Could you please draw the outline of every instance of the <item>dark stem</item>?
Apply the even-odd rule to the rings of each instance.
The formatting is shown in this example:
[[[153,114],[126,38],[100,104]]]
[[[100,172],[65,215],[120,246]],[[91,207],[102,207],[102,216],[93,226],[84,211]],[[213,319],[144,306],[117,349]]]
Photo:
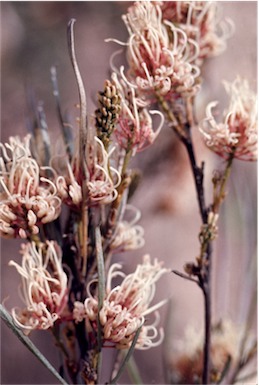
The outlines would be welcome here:
[[[200,215],[203,225],[206,225],[208,221],[208,210],[205,203],[203,180],[204,174],[204,163],[202,163],[200,168],[197,164],[191,133],[191,129],[194,125],[193,100],[187,98],[186,102],[187,122],[183,126],[181,117],[175,115],[166,100],[158,93],[156,93],[157,100],[171,125],[185,147],[187,151],[194,180]],[[203,371],[202,380],[204,385],[209,383],[210,373],[210,364],[211,320],[211,290],[210,286],[211,274],[211,257],[212,251],[211,242],[208,241],[201,257],[200,266],[200,273],[198,274],[199,284],[202,290],[204,296],[205,318],[204,320],[205,324],[205,334],[203,356]]]
[[[204,297],[204,322],[205,334],[203,352],[203,367],[202,384],[208,384],[210,377],[210,356],[211,334],[211,261],[212,246],[209,241],[206,246],[203,262],[204,273],[199,277],[200,286],[202,289]],[[200,214],[203,224],[206,224],[208,219],[208,213],[205,202],[203,181],[204,173],[204,163],[198,168],[189,125],[187,127],[189,133],[188,137],[182,137],[182,141],[186,148],[189,158],[194,179]]]
[[[203,223],[207,223],[207,211],[205,203],[204,190],[203,184],[204,168],[204,163],[202,163],[201,168],[197,166],[196,158],[193,146],[190,129],[189,130],[188,128],[189,134],[187,138],[183,137],[181,139],[186,148],[191,166],[192,172],[194,178],[197,197],[199,208],[201,218]]]
[[[205,334],[203,352],[204,356],[203,357],[203,367],[202,384],[209,384],[210,374],[210,356],[211,334],[211,296],[210,283],[210,279],[207,279],[208,282],[203,284],[204,303],[205,311],[205,315],[204,313],[205,319],[204,318],[205,326]],[[208,269],[208,273],[210,273],[209,271]]]
[[[202,384],[208,384],[210,377],[210,356],[211,334],[211,261],[212,246],[210,242],[207,243],[203,259],[203,274],[199,277],[200,286],[202,290],[204,298],[204,322],[205,334],[203,352],[203,365]],[[189,125],[187,125],[188,136],[180,138],[185,146],[188,154],[194,180],[201,219],[203,224],[206,224],[208,219],[208,213],[205,202],[203,181],[204,173],[204,163],[202,163],[201,167],[198,168]]]

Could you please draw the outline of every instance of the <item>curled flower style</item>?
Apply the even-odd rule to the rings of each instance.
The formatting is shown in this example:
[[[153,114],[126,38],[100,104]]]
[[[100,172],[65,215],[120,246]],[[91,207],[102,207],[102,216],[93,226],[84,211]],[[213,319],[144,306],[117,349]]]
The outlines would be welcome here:
[[[118,89],[121,97],[121,110],[118,119],[118,125],[115,131],[115,135],[120,146],[125,149],[131,148],[134,156],[136,152],[144,150],[152,144],[159,134],[164,123],[164,116],[160,111],[154,110],[149,111],[145,108],[146,104],[143,100],[136,96],[134,87],[122,78],[119,80],[117,74],[113,72],[112,78]],[[156,130],[153,129],[153,123],[151,115],[159,115],[161,120]]]
[[[99,138],[95,137],[95,144],[93,152],[93,156],[88,160],[87,165],[88,163],[89,181],[88,179],[87,184],[89,195],[89,199],[92,204],[98,203],[102,204],[106,204],[112,202],[117,196],[117,192],[116,188],[120,185],[121,179],[119,172],[113,167],[109,165],[109,158],[114,150],[114,148],[108,153],[105,149],[103,143]]]
[[[113,201],[117,196],[117,188],[121,181],[120,173],[113,167],[109,165],[109,159],[114,149],[114,147],[108,154],[102,142],[98,137],[94,137],[93,144],[89,144],[86,155],[87,175],[86,181],[82,181],[80,173],[73,165],[67,164],[68,172],[67,177],[59,176],[56,183],[59,194],[66,203],[73,206],[80,207],[82,200],[82,183],[86,183],[88,204],[90,205],[101,204],[107,204]],[[74,159],[74,164],[76,163],[76,159]]]
[[[226,47],[226,40],[232,35],[234,27],[233,22],[229,19],[223,20],[219,20],[218,13],[218,6],[216,2],[206,1],[165,1],[160,3],[163,20],[169,21],[176,25],[186,33],[187,37],[195,41],[198,45],[199,49],[199,53],[196,60],[197,65],[201,65],[204,59],[218,55],[224,51]]]
[[[146,94],[154,95],[154,92],[158,92],[163,95],[168,95],[168,93],[194,93],[198,89],[195,85],[196,79],[199,75],[200,71],[194,62],[199,53],[199,49],[197,44],[193,39],[188,39],[186,33],[169,22],[163,23],[161,9],[158,5],[151,2],[135,2],[133,6],[128,9],[128,13],[122,17],[129,33],[127,56],[129,67],[128,75],[131,82],[135,84],[137,88]],[[171,42],[169,35],[173,36]]]
[[[136,224],[139,220],[141,215],[139,210],[137,210],[133,205],[126,205],[126,212],[131,211],[135,214],[133,218],[129,221],[123,220],[118,223],[115,234],[115,238],[112,242],[110,247],[113,253],[118,252],[133,250],[140,248],[144,245],[145,241],[144,240],[144,230],[142,226]]]
[[[18,237],[25,238],[31,234],[37,234],[39,230],[38,226],[55,220],[59,216],[61,209],[61,200],[57,194],[57,189],[54,181],[46,177],[47,173],[43,167],[39,167],[35,159],[33,159],[30,150],[30,135],[28,135],[22,140],[18,137],[11,137],[8,144],[0,144],[1,153],[0,164],[0,195],[1,199],[0,206],[0,235],[8,238]],[[52,173],[52,169],[48,167],[48,172]]]
[[[217,102],[212,102],[207,106],[206,113],[207,117],[203,122],[200,131],[207,146],[226,160],[231,154],[236,158],[241,160],[252,161],[257,160],[257,97],[250,88],[247,81],[237,77],[235,81],[232,83],[225,82],[224,85],[226,90],[230,97],[230,101],[228,109],[224,113],[223,122],[219,123],[216,122],[212,114],[212,110],[217,104]]]
[[[22,263],[20,265],[13,261],[9,261],[9,265],[16,268],[22,279],[22,295],[26,307],[23,309],[12,308],[12,315],[14,320],[18,326],[28,333],[32,330],[37,329],[47,329],[53,327],[55,321],[60,318],[67,303],[67,276],[62,267],[61,252],[57,244],[53,241],[47,241],[46,244],[41,243],[37,246],[34,242],[22,245],[21,254],[22,252]]]
[[[184,383],[193,384],[197,383],[197,379],[202,377],[203,363],[202,359],[204,338],[203,337],[203,333],[193,327],[189,326],[186,330],[185,335],[181,340],[175,341],[173,354],[169,364],[171,375],[171,383],[176,384],[180,384]],[[212,327],[211,338],[211,376],[210,381],[215,382],[221,375],[226,366],[227,362],[231,359],[231,364],[235,365],[239,357],[240,347],[241,340],[244,332],[244,328],[232,322],[231,320],[225,319]],[[252,345],[252,337],[250,334],[247,348],[249,349]]]
[[[107,277],[105,296],[102,307],[99,313],[99,317],[103,332],[103,338],[104,342],[109,342],[115,345],[119,349],[124,349],[129,348],[138,329],[142,326],[142,328],[136,346],[137,349],[147,349],[159,345],[163,338],[163,329],[157,330],[157,325],[159,317],[156,311],[156,319],[154,323],[150,325],[146,324],[146,316],[155,311],[163,305],[166,301],[162,301],[150,307],[150,305],[155,293],[155,284],[162,275],[169,270],[161,267],[161,264],[155,259],[153,265],[148,254],[143,257],[143,263],[138,265],[134,273],[127,276],[120,270],[122,266],[119,264],[113,264],[110,268]],[[90,291],[90,287],[95,280],[88,285],[88,297],[85,301],[85,312],[93,327],[97,329],[98,307],[98,302],[97,297],[93,296]],[[121,284],[112,288],[112,280],[116,277],[120,277],[123,279]]]

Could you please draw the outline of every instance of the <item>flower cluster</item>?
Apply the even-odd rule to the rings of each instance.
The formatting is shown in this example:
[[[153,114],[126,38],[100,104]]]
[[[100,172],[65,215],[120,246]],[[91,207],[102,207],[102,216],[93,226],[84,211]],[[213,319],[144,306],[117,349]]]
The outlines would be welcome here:
[[[134,155],[137,152],[145,149],[154,142],[160,132],[164,122],[164,117],[159,111],[155,110],[147,111],[146,104],[140,97],[137,97],[135,89],[132,85],[128,83],[124,76],[120,77],[114,72],[112,78],[117,87],[121,97],[121,111],[118,118],[118,125],[115,131],[115,135],[120,147],[126,150],[131,149]],[[153,129],[153,124],[151,116],[152,115],[159,115],[161,122],[156,130]]]
[[[206,1],[164,1],[161,5],[162,15],[163,19],[171,22],[176,25],[184,31],[189,39],[195,41],[199,48],[199,52],[195,61],[197,65],[201,65],[205,59],[222,53],[226,47],[226,40],[232,35],[233,29],[233,24],[231,20],[220,21],[218,15],[218,6],[216,2]]]
[[[140,248],[144,245],[144,230],[142,226],[136,224],[139,220],[141,215],[139,210],[137,210],[133,205],[126,205],[126,211],[130,211],[134,213],[134,217],[130,220],[122,220],[118,222],[115,233],[114,238],[110,246],[113,253],[125,251],[134,250]]]
[[[104,342],[109,342],[121,349],[129,348],[138,329],[142,327],[136,346],[137,349],[146,349],[160,344],[163,337],[162,328],[159,333],[157,329],[157,319],[154,324],[148,325],[145,322],[145,317],[156,310],[163,305],[165,301],[160,302],[150,307],[149,306],[155,294],[155,284],[158,280],[166,271],[156,259],[152,265],[149,255],[143,256],[143,263],[138,265],[135,272],[126,276],[121,270],[121,265],[116,263],[111,266],[107,276],[105,297],[100,312],[98,310],[98,301],[97,297],[92,295],[90,290],[91,282],[88,288],[88,297],[84,303],[84,309],[82,303],[75,302],[74,318],[79,322],[86,318],[90,320],[93,328],[97,328],[97,320],[99,315],[100,322],[103,332],[103,338]],[[123,278],[121,284],[112,288],[112,280],[118,277]],[[95,279],[92,283],[96,283]]]
[[[236,158],[241,160],[252,161],[257,159],[257,97],[250,88],[247,81],[237,77],[233,83],[224,82],[225,88],[230,97],[230,101],[228,109],[224,112],[223,121],[218,123],[212,115],[212,110],[217,104],[217,102],[212,102],[208,104],[206,111],[207,116],[200,127],[200,131],[207,146],[216,153],[225,159],[232,155]]]
[[[188,38],[184,31],[176,26],[168,20],[163,23],[162,16],[162,12],[160,6],[151,2],[136,2],[123,17],[124,22],[127,27],[129,34],[127,55],[129,66],[128,76],[130,80],[134,82],[139,91],[145,94],[153,94],[158,92],[163,95],[170,93],[194,93],[196,79],[200,73],[199,69],[194,63],[198,53],[198,47],[194,40]]]
[[[68,297],[67,276],[62,267],[62,258],[61,251],[58,246],[54,241],[47,241],[47,244],[41,243],[37,245],[34,242],[22,245],[21,254],[22,252],[22,261],[21,266],[12,260],[8,264],[16,268],[22,279],[22,292],[23,300],[26,306],[24,309],[13,309],[12,314],[13,318],[18,326],[28,333],[32,330],[37,329],[47,329],[53,327],[54,322],[61,317],[67,302]]]
[[[76,170],[76,167],[71,166],[68,162],[67,166],[68,172],[66,177],[60,175],[57,179],[57,185],[58,191],[63,200],[69,205],[73,205],[79,208],[82,201],[82,184],[85,183],[87,190],[87,203],[89,206],[93,206],[97,204],[107,204],[112,202],[117,196],[117,188],[121,181],[121,177],[118,171],[113,167],[109,165],[109,158],[113,150],[108,153],[105,148],[101,140],[95,136],[93,142],[87,147],[88,153],[84,155],[87,167],[87,180],[82,182],[81,170]],[[75,158],[72,164],[76,164],[77,159]]]
[[[37,234],[39,231],[38,224],[45,224],[54,220],[59,216],[61,209],[61,200],[58,195],[55,181],[46,175],[54,173],[50,168],[39,167],[37,161],[32,157],[30,149],[30,135],[28,135],[22,140],[18,137],[11,137],[8,144],[0,144],[2,155],[0,159],[0,195],[1,199],[0,206],[0,232],[1,236],[12,238],[17,237],[25,238],[31,234]]]

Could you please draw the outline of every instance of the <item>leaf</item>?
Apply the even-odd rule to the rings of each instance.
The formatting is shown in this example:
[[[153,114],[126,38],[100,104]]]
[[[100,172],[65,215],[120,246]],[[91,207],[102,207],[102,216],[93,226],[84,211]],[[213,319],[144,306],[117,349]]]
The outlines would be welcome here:
[[[73,150],[73,139],[72,135],[71,130],[72,125],[71,125],[67,122],[63,116],[61,108],[60,97],[60,96],[57,77],[57,71],[55,66],[52,66],[50,71],[51,73],[51,78],[53,90],[53,94],[55,98],[57,111],[59,120],[64,141],[69,160],[70,161],[72,160]]]
[[[13,332],[26,347],[31,351],[48,370],[64,385],[68,385],[68,384],[59,374],[56,370],[45,357],[38,349],[28,337],[24,335],[22,331],[15,325],[13,320],[12,318],[5,308],[0,303],[0,315],[2,319],[5,323]]]
[[[98,312],[100,312],[101,308],[102,308],[105,294],[105,281],[104,260],[102,247],[102,243],[100,229],[99,227],[96,227],[95,233],[96,241],[96,251],[97,259],[98,281]],[[98,316],[98,348],[100,352],[101,350],[101,334],[102,334],[100,322]]]
[[[112,385],[112,384],[116,384],[123,371],[125,367],[132,355],[140,333],[142,326],[142,324],[138,330],[137,330],[131,345],[120,367],[115,377],[111,380],[109,384]]]
[[[135,357],[131,356],[127,364],[127,370],[129,375],[131,379],[131,383],[134,384],[143,384],[143,380],[141,378],[140,373],[134,358]]]

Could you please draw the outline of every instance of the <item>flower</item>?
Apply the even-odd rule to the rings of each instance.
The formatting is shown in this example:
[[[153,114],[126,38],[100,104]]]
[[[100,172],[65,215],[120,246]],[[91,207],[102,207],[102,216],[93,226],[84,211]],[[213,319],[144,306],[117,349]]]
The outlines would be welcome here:
[[[199,50],[195,63],[199,65],[203,63],[204,59],[215,56],[223,52],[226,47],[226,40],[232,35],[234,27],[233,23],[229,18],[224,21],[219,21],[218,12],[218,5],[216,2],[206,1],[165,1],[159,3],[161,7],[162,15],[163,20],[169,21],[176,25],[186,33],[187,37],[194,40],[198,44]]]
[[[67,276],[63,269],[62,264],[61,251],[56,242],[47,240],[46,244],[42,243],[38,245],[34,242],[22,245],[21,254],[22,252],[22,261],[21,266],[12,260],[9,263],[10,266],[14,266],[22,279],[22,295],[26,307],[23,309],[12,308],[12,315],[15,323],[27,333],[35,329],[47,329],[53,327],[55,321],[60,318],[67,303],[68,296],[67,293]]]
[[[55,220],[59,216],[61,209],[61,201],[57,194],[57,189],[54,182],[51,177],[46,177],[47,173],[53,173],[52,168],[43,167],[39,167],[36,161],[32,156],[30,150],[30,142],[31,136],[27,135],[22,141],[19,137],[10,137],[9,143],[4,144],[0,144],[2,155],[0,159],[0,195],[1,199],[0,206],[0,232],[1,236],[12,238],[17,237],[25,238],[31,234],[37,234],[39,230],[38,226]]]
[[[120,147],[126,149],[131,148],[133,156],[137,152],[142,151],[152,144],[158,136],[162,128],[164,121],[164,116],[159,111],[155,110],[147,111],[145,102],[140,98],[136,96],[136,92],[133,86],[127,81],[123,75],[120,79],[114,71],[112,78],[118,89],[121,99],[121,110],[118,119],[118,125],[115,131],[115,135]],[[159,115],[161,120],[158,128],[154,131],[151,115]]]
[[[194,42],[187,39],[186,33],[167,21],[166,25],[162,23],[162,16],[160,7],[154,5],[150,2],[136,2],[133,6],[129,8],[128,14],[124,16],[124,21],[128,28],[130,36],[129,40],[128,57],[130,77],[136,77],[136,83],[142,90],[158,90],[162,94],[166,94],[172,89],[178,93],[190,90],[195,83],[195,79],[199,74],[199,70],[191,64],[197,54],[197,48]],[[170,42],[169,35],[166,26],[168,26],[173,37],[173,42]]]
[[[207,146],[216,153],[225,159],[226,159],[232,154],[236,158],[241,160],[252,161],[257,160],[257,97],[250,88],[247,81],[237,77],[233,83],[224,82],[224,84],[226,91],[230,97],[230,101],[228,109],[224,113],[223,122],[219,123],[216,122],[212,114],[212,110],[217,104],[217,102],[212,102],[208,104],[206,111],[207,116],[204,120],[200,129],[203,138]]]
[[[143,257],[143,263],[138,265],[134,273],[127,276],[120,270],[123,267],[117,263],[111,265],[107,277],[105,297],[99,315],[100,322],[103,332],[103,338],[104,342],[109,342],[115,345],[119,349],[124,349],[129,348],[138,329],[142,326],[136,345],[136,349],[147,349],[159,345],[163,338],[163,329],[157,330],[158,314],[156,311],[156,319],[154,323],[150,325],[146,324],[146,316],[153,312],[162,306],[167,301],[162,301],[150,307],[150,305],[155,293],[155,284],[162,275],[169,270],[161,267],[161,264],[155,259],[153,265],[148,254]],[[84,301],[85,310],[85,314],[92,324],[93,328],[97,329],[98,307],[98,302],[97,297],[93,296],[90,291],[91,284],[97,282],[94,279],[88,286],[88,298]],[[119,277],[123,278],[121,284],[112,288],[112,281],[115,277]],[[82,313],[81,306],[77,305],[74,312],[74,318],[80,313],[80,320]]]
[[[186,330],[184,338],[174,342],[174,351],[170,363],[171,383],[176,384],[195,384],[201,378],[203,369],[203,345],[204,343],[203,332],[197,330],[193,327],[189,326]],[[212,327],[211,340],[211,381],[216,383],[220,377],[229,359],[231,359],[231,364],[235,365],[239,357],[240,345],[244,330],[244,328],[233,323],[231,320],[225,319]]]
[[[95,136],[92,144],[87,147],[87,155],[85,153],[87,169],[87,177],[85,181],[82,181],[81,172],[73,166],[77,161],[76,157],[72,163],[72,167],[68,162],[67,165],[68,173],[66,177],[58,176],[56,184],[59,193],[63,201],[69,205],[79,208],[82,201],[82,188],[83,183],[86,183],[87,191],[87,203],[91,206],[98,204],[108,204],[117,198],[117,188],[121,181],[121,177],[118,171],[109,164],[109,159],[114,149],[114,148],[108,152],[105,149],[104,145],[100,139]]]
[[[123,220],[119,221],[115,232],[115,236],[112,242],[110,247],[113,253],[117,252],[116,253],[124,251],[134,250],[142,247],[145,242],[143,237],[144,233],[144,229],[139,225],[135,225],[139,220],[141,215],[139,210],[137,210],[133,205],[126,205],[126,211],[131,211],[135,214],[133,218],[129,221]]]
[[[129,38],[126,44],[113,40],[116,42],[127,46],[127,58],[129,66],[129,70],[127,74],[131,83],[143,94],[154,97],[155,92],[162,95],[175,94],[195,93],[198,89],[195,84],[196,80],[200,73],[199,68],[193,63],[198,54],[198,46],[194,40],[188,38],[185,32],[177,27],[172,23],[168,21],[163,22],[161,9],[159,5],[146,1],[140,2],[136,2],[128,9],[128,13],[122,17],[129,33]],[[172,42],[169,36],[172,36]]]

